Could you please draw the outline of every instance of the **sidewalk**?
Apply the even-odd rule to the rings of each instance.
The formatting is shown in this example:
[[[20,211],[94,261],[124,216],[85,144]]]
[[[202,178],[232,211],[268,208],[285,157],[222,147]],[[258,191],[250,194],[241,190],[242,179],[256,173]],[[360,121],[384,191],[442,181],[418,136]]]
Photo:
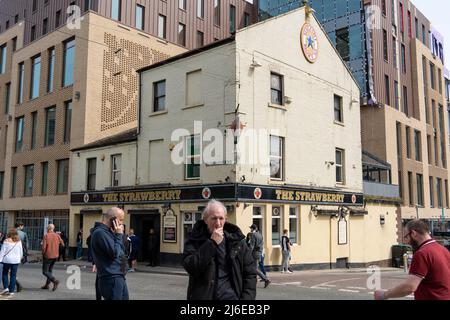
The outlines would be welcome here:
[[[181,267],[172,267],[162,266],[150,267],[146,265],[148,263],[144,262],[140,264],[139,262],[135,272],[149,273],[160,274],[168,274],[184,276],[188,275],[186,271]],[[323,273],[350,273],[367,273],[368,268],[354,268],[352,269],[328,269],[306,270],[294,270],[294,274]],[[86,271],[90,271],[92,267],[92,263],[85,260],[69,260],[65,261],[60,261],[56,263],[55,267],[66,268],[70,265],[77,265],[82,269],[86,269]],[[291,276],[291,274],[282,274],[278,271],[270,271],[266,273],[270,276],[275,276],[275,278],[287,278]],[[399,268],[388,267],[384,267],[379,269],[380,272],[395,272],[404,273],[403,269]]]

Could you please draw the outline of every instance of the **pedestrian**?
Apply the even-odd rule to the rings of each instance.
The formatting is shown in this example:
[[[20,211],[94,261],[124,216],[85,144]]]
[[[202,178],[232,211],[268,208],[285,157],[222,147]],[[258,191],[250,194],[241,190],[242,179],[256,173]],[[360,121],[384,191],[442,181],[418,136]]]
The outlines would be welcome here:
[[[64,261],[68,260],[66,258],[66,249],[68,244],[68,240],[64,232],[58,232],[58,233],[64,244],[61,243],[59,246],[59,252],[58,261],[59,261],[62,259]]]
[[[0,261],[3,265],[2,276],[2,281],[4,290],[0,292],[0,294],[5,295],[14,295],[16,284],[16,279],[17,271],[22,259],[23,255],[23,247],[20,239],[19,234],[17,229],[13,228],[8,233],[6,237],[0,250]]]
[[[149,235],[147,243],[147,246],[149,258],[149,263],[147,266],[155,267],[157,262],[157,257],[159,241],[159,237],[158,234],[156,234],[154,229],[152,227],[149,231]]]
[[[283,235],[280,241],[281,248],[282,254],[282,268],[281,273],[294,273],[290,270],[290,266],[289,259],[290,261],[291,248],[292,244],[288,236],[288,231],[289,230],[285,229],[283,231]]]
[[[270,283],[270,281],[266,275],[259,269],[259,265],[262,259],[262,254],[264,246],[263,239],[263,237],[259,231],[257,225],[253,223],[250,227],[251,233],[252,231],[252,235],[250,238],[250,249],[252,253],[253,258],[255,261],[255,267],[257,274],[264,282],[264,288],[266,288]]]
[[[377,300],[382,300],[407,296],[414,292],[415,300],[450,300],[450,252],[430,236],[428,224],[420,220],[412,220],[406,224],[404,240],[412,246],[414,253],[409,271],[409,275],[407,279],[397,286],[388,290],[376,290],[373,297]]]
[[[76,257],[74,257],[78,260],[80,260],[82,259],[83,249],[83,231],[81,228],[77,234],[77,236],[76,240],[77,246]]]
[[[210,200],[202,213],[202,219],[196,222],[184,246],[183,259],[183,266],[189,275],[187,294],[187,300],[254,300],[256,296],[256,272],[255,263],[250,250],[245,241],[245,237],[239,227],[226,221],[227,215],[226,207],[220,201]]]
[[[86,240],[86,243],[88,247],[88,262],[92,262],[92,269],[91,269],[93,273],[96,273],[95,286],[95,291],[96,299],[97,301],[102,300],[100,291],[98,283],[98,275],[97,270],[93,256],[92,251],[92,234],[96,227],[97,227],[102,223],[100,222],[95,222],[94,227],[90,229],[90,234]]]
[[[134,272],[136,267],[137,259],[140,248],[140,240],[138,236],[134,234],[134,229],[130,228],[129,233],[129,237],[131,244],[131,250],[130,255],[128,260],[129,266],[129,272]]]
[[[16,228],[20,238],[22,245],[23,252],[23,256],[21,261],[22,265],[28,262],[28,252],[29,244],[28,237],[27,233],[23,231],[24,227],[24,223],[21,221],[17,221],[15,224],[15,228]],[[20,282],[16,279],[16,288],[17,292],[21,292],[22,290],[22,286]]]
[[[108,210],[104,216],[102,223],[95,225],[91,240],[93,260],[97,269],[98,285],[101,295],[106,300],[128,300],[129,298],[125,275],[126,275],[126,267],[127,261],[125,255],[123,222],[125,218],[125,213],[121,208],[113,207]]]
[[[60,244],[64,244],[62,239],[58,234],[54,232],[55,227],[54,224],[49,224],[47,227],[47,232],[44,236],[42,244],[42,252],[43,260],[42,273],[46,278],[46,283],[40,289],[49,289],[50,282],[54,284],[52,290],[55,291],[59,285],[59,281],[54,277],[52,273],[54,265],[58,259],[59,253],[59,248]]]

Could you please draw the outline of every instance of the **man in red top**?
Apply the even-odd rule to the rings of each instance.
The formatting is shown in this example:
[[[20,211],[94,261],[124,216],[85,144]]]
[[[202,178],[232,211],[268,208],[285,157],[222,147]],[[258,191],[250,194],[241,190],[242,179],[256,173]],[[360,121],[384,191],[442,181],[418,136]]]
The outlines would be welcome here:
[[[405,230],[406,232],[405,239],[413,247],[414,253],[408,277],[404,282],[397,286],[386,291],[382,290],[378,290],[373,293],[376,300],[382,300],[390,298],[402,297],[414,293],[416,300],[450,300],[450,252],[444,247],[431,238],[427,224],[419,220],[414,220],[407,223]]]
[[[49,289],[50,283],[53,283],[53,292],[57,289],[59,282],[60,281],[56,280],[52,273],[53,267],[59,255],[59,244],[64,245],[64,243],[60,236],[54,232],[55,227],[53,224],[49,224],[47,228],[47,233],[43,239],[42,246],[43,264],[42,271],[43,275],[47,278],[46,283],[41,289]]]

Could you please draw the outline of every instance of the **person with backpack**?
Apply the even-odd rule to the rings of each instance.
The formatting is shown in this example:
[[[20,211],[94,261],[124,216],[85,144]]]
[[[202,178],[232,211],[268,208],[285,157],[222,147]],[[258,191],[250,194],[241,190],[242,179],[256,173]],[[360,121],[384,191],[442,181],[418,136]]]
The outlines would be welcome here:
[[[249,244],[250,250],[251,248],[253,258],[254,258],[256,264],[255,265],[257,274],[264,282],[264,288],[268,288],[267,287],[271,282],[268,278],[266,274],[265,274],[259,269],[259,265],[262,259],[263,248],[264,246],[263,241],[263,237],[259,231],[257,225],[253,223],[250,227],[252,234],[249,238],[250,239]]]
[[[23,256],[21,261],[22,265],[29,261],[28,260],[28,251],[29,243],[27,233],[23,231],[24,227],[24,223],[22,221],[18,221],[15,223],[15,227],[19,235],[22,244]],[[17,292],[23,291],[22,290],[22,286],[20,282],[16,279],[16,288]]]

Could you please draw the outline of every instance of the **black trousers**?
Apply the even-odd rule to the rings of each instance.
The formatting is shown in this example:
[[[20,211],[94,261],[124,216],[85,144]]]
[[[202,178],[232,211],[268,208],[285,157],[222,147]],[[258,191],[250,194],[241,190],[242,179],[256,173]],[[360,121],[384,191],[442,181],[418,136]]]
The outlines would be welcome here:
[[[57,259],[48,259],[44,258],[43,260],[42,273],[47,279],[47,283],[52,282],[54,283],[56,279],[55,278],[52,273],[54,265]]]

